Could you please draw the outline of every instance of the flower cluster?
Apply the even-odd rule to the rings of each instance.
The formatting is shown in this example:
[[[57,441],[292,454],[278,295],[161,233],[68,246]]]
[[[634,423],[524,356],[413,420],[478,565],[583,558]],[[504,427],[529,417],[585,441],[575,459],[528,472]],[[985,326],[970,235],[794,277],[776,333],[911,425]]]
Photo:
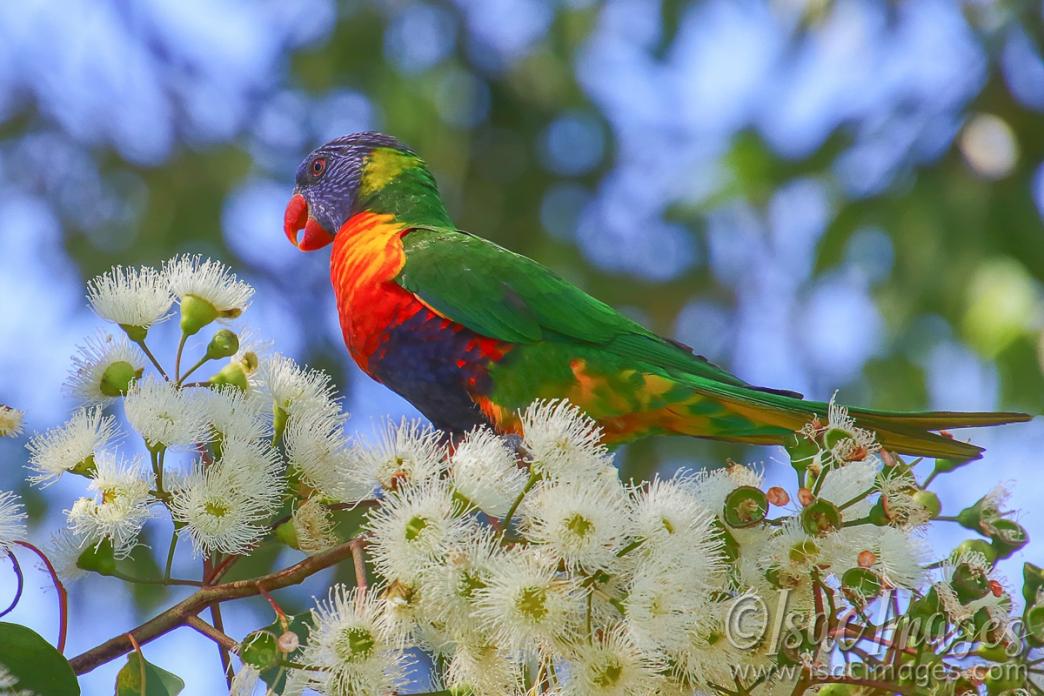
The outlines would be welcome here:
[[[267,694],[386,695],[418,689],[415,664],[423,654],[433,688],[457,696],[637,696],[642,695],[848,693],[863,687],[908,693],[1037,692],[1031,651],[1044,646],[1044,570],[1026,563],[1022,616],[995,564],[1025,546],[1028,535],[1006,508],[1001,487],[953,516],[944,516],[930,483],[967,463],[937,460],[929,473],[887,451],[836,402],[792,436],[786,446],[797,485],[768,486],[761,470],[736,463],[630,483],[622,481],[598,425],[568,401],[535,402],[518,414],[519,432],[507,437],[481,427],[456,438],[418,422],[386,423],[373,444],[348,437],[342,407],[329,376],[264,349],[249,333],[218,324],[201,354],[185,362],[187,341],[216,322],[234,321],[248,308],[253,290],[218,262],[181,256],[156,269],[115,269],[90,283],[88,296],[97,313],[123,331],[90,339],[74,358],[69,386],[82,403],[66,422],[29,438],[28,480],[42,488],[65,476],[83,478],[83,495],[71,502],[49,551],[58,576],[68,582],[89,571],[141,583],[194,585],[216,594],[223,571],[264,544],[289,546],[307,555],[292,567],[235,586],[235,598],[249,592],[266,596],[277,622],[236,641],[192,615],[193,625],[226,649],[231,642],[242,663],[229,693],[252,694],[263,679]],[[357,586],[336,585],[308,614],[287,616],[264,583],[298,579],[351,559]],[[162,578],[137,578],[129,558],[142,544],[145,526],[163,521],[174,529]],[[0,555],[25,542],[24,508],[13,494],[0,491]],[[149,348],[150,329],[176,312],[181,332],[174,363],[165,368]],[[977,535],[939,558],[928,545],[923,531],[934,521],[955,523]],[[204,561],[199,581],[170,577],[179,539]],[[0,436],[19,433],[22,414],[0,405]],[[992,676],[989,663],[1024,669]],[[975,647],[974,655],[954,653],[961,642]],[[906,665],[909,673],[877,671]]]

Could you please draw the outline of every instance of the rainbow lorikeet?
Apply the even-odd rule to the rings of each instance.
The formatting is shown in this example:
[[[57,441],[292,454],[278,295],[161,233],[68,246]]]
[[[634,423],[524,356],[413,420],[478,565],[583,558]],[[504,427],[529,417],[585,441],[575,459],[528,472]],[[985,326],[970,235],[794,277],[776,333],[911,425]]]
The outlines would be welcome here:
[[[391,136],[366,131],[338,138],[311,152],[297,169],[295,190],[285,213],[284,230],[291,242],[301,250],[312,251],[332,243],[331,276],[344,338],[352,357],[367,374],[403,396],[440,428],[456,435],[484,423],[505,434],[519,431],[519,411],[537,399],[566,398],[580,406],[603,427],[606,443],[616,443],[660,432],[759,444],[778,444],[828,406],[792,392],[752,386],[676,342],[657,335],[564,280],[543,265],[455,227],[439,195],[434,178],[420,157]],[[883,446],[899,453],[965,459],[980,456],[981,448],[930,432],[939,429],[991,425],[1028,419],[1021,413],[895,412],[853,409],[857,424],[876,431]]]

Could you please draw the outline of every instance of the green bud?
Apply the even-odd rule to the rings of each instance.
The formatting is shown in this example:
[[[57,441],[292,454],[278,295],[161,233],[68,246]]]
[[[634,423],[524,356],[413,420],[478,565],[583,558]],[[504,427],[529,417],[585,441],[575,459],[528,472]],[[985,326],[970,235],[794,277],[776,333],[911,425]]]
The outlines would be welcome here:
[[[107,366],[103,373],[99,386],[100,391],[106,396],[117,397],[125,395],[131,383],[142,375],[142,369],[135,369],[133,365],[125,361],[116,361]]]
[[[961,510],[956,517],[959,524],[968,529],[975,531],[981,531],[982,518],[986,509],[987,496],[983,496],[974,504]]]
[[[932,519],[938,517],[942,509],[940,498],[935,493],[925,490],[920,490],[912,495],[913,500],[929,511]]]
[[[238,362],[231,362],[223,368],[209,379],[209,383],[216,386],[225,385],[233,386],[243,391],[248,391],[249,383],[246,373]]]
[[[1006,559],[1029,543],[1029,536],[1024,527],[1010,519],[998,518],[989,521],[986,527],[987,535],[992,541],[992,545],[997,553],[998,558]]]
[[[802,510],[800,516],[801,523],[805,532],[813,536],[822,536],[841,528],[843,520],[841,512],[835,504],[821,498],[816,500]]]
[[[1024,613],[1024,630],[1028,641],[1036,647],[1044,646],[1044,606],[1037,605],[1030,608]]]
[[[239,341],[237,335],[233,332],[227,329],[220,329],[212,338],[207,347],[206,356],[207,360],[215,360],[233,356],[239,349]]]
[[[1022,591],[1027,606],[1035,604],[1038,590],[1044,585],[1044,569],[1027,562],[1023,564],[1023,575],[1024,581]]]
[[[848,597],[856,600],[860,603],[868,599],[875,597],[880,593],[882,586],[879,576],[874,572],[866,568],[854,567],[846,570],[841,579],[842,589]]]
[[[94,546],[90,546],[81,553],[76,562],[77,567],[103,575],[110,576],[116,571],[116,564],[111,541],[107,539]]]
[[[277,667],[280,663],[282,656],[278,648],[277,638],[272,632],[265,630],[258,630],[246,635],[240,644],[240,656],[243,662],[251,665],[261,670]]]
[[[871,508],[868,514],[868,518],[871,523],[877,526],[888,526],[889,520],[884,508],[883,500],[879,499]]]
[[[123,324],[118,325],[122,328],[130,340],[137,343],[144,341],[147,335],[148,327],[135,326]]]
[[[967,460],[959,461],[948,459],[936,459],[934,469],[937,474],[948,473],[964,466],[972,460]]]
[[[961,563],[954,571],[950,583],[957,597],[963,605],[985,597],[990,591],[988,576],[981,570],[966,563]]]
[[[189,294],[182,298],[180,306],[181,310],[180,326],[184,335],[190,336],[195,334],[218,318],[219,313],[212,303],[195,295]]]
[[[281,523],[275,528],[275,535],[278,540],[288,546],[295,549],[300,549],[299,540],[296,528],[292,520]]]
[[[765,519],[768,508],[768,503],[766,494],[758,488],[751,486],[742,486],[731,491],[725,500],[723,511],[723,518],[728,525],[735,528],[742,528],[749,527]]]
[[[982,554],[991,566],[995,564],[998,556],[996,550],[986,541],[979,539],[970,539],[962,542],[955,548],[955,554],[974,552]]]

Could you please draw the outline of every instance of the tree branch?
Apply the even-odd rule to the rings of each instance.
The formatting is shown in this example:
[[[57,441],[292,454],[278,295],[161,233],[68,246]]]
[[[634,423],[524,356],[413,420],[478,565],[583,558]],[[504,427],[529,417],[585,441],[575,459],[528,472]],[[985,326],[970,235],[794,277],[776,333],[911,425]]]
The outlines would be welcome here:
[[[259,595],[258,582],[270,591],[298,584],[314,574],[351,557],[356,540],[354,539],[304,559],[298,563],[279,571],[255,579],[243,580],[205,587],[189,597],[129,632],[123,633],[73,658],[70,662],[75,673],[79,675],[89,672],[102,664],[130,652],[133,648],[129,635],[141,644],[145,644],[187,623],[188,619],[214,603]]]

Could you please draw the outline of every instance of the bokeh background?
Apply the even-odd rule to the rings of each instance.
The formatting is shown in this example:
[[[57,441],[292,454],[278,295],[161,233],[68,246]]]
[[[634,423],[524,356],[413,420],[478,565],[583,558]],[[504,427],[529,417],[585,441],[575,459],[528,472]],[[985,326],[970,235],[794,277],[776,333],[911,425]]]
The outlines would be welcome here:
[[[416,412],[357,371],[344,352],[327,277],[328,252],[299,254],[282,237],[281,219],[296,165],[308,150],[333,137],[365,128],[392,132],[428,158],[458,225],[546,263],[587,290],[755,382],[882,408],[1019,409],[1040,414],[1044,389],[1044,3],[1018,0],[476,0],[436,1],[25,0],[0,4],[0,401],[27,410],[29,432],[62,422],[73,404],[59,389],[77,343],[102,325],[86,308],[82,285],[114,264],[156,264],[177,252],[199,252],[224,260],[259,289],[245,323],[283,352],[331,372],[345,392],[353,430],[368,432],[378,418]],[[968,504],[1000,480],[1017,479],[1013,499],[1031,533],[1042,534],[1044,422],[1032,423],[973,434],[988,458],[940,482],[944,500]],[[115,580],[94,577],[71,587],[70,656],[136,623],[178,595],[127,590]],[[625,476],[645,476],[657,468],[719,465],[726,455],[763,463],[770,479],[790,480],[779,452],[659,439],[629,447],[619,457]],[[213,646],[185,629],[145,648],[147,658],[184,676],[189,694],[220,693],[222,684]],[[42,492],[25,490],[22,442],[0,444],[0,489],[23,490],[37,540],[45,540],[81,486],[68,480]],[[31,575],[26,598],[14,617],[54,639],[54,595]],[[271,620],[263,604],[226,609],[227,630],[236,637]],[[84,694],[109,694],[118,662],[83,678]],[[282,600],[300,609],[331,581],[329,573]],[[1039,541],[1007,566],[1014,582],[1021,560],[1042,561]],[[270,550],[262,562],[290,562],[295,554]],[[198,563],[186,556],[177,569],[191,574]],[[0,595],[7,597],[12,579],[2,570]],[[166,548],[161,529],[152,548]]]

